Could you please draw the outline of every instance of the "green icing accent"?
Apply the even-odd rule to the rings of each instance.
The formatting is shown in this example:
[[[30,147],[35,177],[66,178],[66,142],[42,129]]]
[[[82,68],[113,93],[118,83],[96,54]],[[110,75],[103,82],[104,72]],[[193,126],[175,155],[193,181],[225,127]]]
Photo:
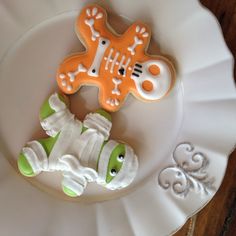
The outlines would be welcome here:
[[[55,137],[51,137],[43,139],[39,139],[38,141],[43,147],[46,152],[47,156],[49,156],[53,147],[56,142],[58,138],[60,133],[58,133]]]
[[[106,183],[112,182],[110,181],[116,176],[111,176],[110,173],[111,169],[113,169],[114,168],[117,172],[117,174],[120,170],[123,164],[123,163],[118,161],[117,158],[120,154],[121,154],[125,156],[125,145],[123,144],[118,144],[114,149],[111,154],[110,157],[108,165],[107,173],[106,178]]]
[[[74,192],[68,188],[64,186],[62,186],[63,192],[67,195],[71,197],[77,197],[78,195]]]
[[[85,132],[85,131],[89,129],[83,125],[82,126],[82,130],[81,134]]]
[[[20,153],[18,160],[18,168],[21,174],[28,177],[32,177],[36,175],[35,174],[32,169],[31,166],[24,155],[22,154],[24,153]]]
[[[46,100],[41,107],[40,112],[40,119],[42,120],[55,113],[55,111],[51,108],[49,104],[49,100]],[[64,95],[58,94],[59,99],[64,103],[67,105],[67,103],[65,99],[66,98],[62,96]]]
[[[102,109],[99,109],[95,111],[97,113],[101,115],[107,119],[111,122],[112,120],[111,115],[109,113]]]

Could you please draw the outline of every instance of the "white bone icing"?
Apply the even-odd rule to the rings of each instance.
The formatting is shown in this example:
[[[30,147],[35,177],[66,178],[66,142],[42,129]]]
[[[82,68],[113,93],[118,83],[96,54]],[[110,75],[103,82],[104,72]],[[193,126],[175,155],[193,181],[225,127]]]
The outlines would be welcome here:
[[[112,106],[112,107],[117,106],[119,106],[120,103],[118,99],[116,99],[108,98],[106,101],[106,103]]]
[[[139,36],[140,36],[144,38],[149,36],[148,32],[146,32],[146,28],[144,27],[141,28],[139,25],[137,25],[135,30],[137,34],[138,32]]]
[[[113,90],[112,89],[112,94],[115,94],[119,96],[121,93],[118,87],[120,83],[121,85],[122,82],[123,81],[117,78],[113,78],[112,81],[113,82],[115,86]]]
[[[93,62],[88,71],[88,75],[95,77],[98,77],[101,64],[102,59],[106,50],[108,47],[110,43],[110,40],[101,37],[100,39],[99,37],[99,41],[95,56],[93,60]]]
[[[134,41],[133,45],[130,46],[126,49],[131,52],[131,55],[135,55],[135,48],[139,45],[143,44],[143,40],[140,39],[136,36],[134,36]]]
[[[92,18],[88,19],[85,19],[85,24],[89,26],[91,31],[91,35],[92,33],[91,37],[92,41],[93,41],[97,40],[95,39],[100,37],[100,33],[94,29],[94,19]]]
[[[170,88],[172,79],[171,72],[168,66],[164,61],[156,60],[151,60],[144,63],[138,63],[143,67],[138,69],[142,71],[142,73],[137,72],[133,73],[132,73],[131,77],[134,81],[139,94],[145,99],[150,100],[154,100],[162,98],[169,90]],[[157,76],[150,74],[149,69],[150,66],[154,65],[158,66],[160,70],[160,74],[156,75]],[[144,81],[148,81],[152,83],[153,87],[152,91],[147,91],[143,89],[142,85]]]

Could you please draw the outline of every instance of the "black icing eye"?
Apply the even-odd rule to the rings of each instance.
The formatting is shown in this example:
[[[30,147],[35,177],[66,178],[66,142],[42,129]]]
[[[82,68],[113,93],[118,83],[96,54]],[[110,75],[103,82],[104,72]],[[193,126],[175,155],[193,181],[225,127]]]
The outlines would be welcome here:
[[[116,169],[112,168],[110,172],[111,177],[112,176],[116,176],[117,172]]]
[[[105,39],[104,41],[103,39],[102,44],[105,45],[106,43]]]
[[[123,162],[124,160],[124,155],[120,154],[117,158],[117,159],[119,162]]]
[[[92,73],[95,73],[97,71],[94,69],[93,68]]]

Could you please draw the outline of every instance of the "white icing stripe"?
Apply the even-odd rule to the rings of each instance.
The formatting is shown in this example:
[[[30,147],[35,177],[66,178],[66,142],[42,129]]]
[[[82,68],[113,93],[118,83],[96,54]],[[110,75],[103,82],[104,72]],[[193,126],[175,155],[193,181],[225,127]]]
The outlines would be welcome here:
[[[119,70],[123,65],[123,63],[125,59],[125,56],[123,54],[121,60],[119,64]]]
[[[122,166],[120,170],[116,176],[114,177],[110,183],[106,185],[107,188],[112,189],[118,189],[123,188],[129,185],[133,180],[136,175],[138,168],[138,161],[136,155],[135,155],[133,150],[130,146],[126,145],[125,146],[125,158]]]
[[[107,119],[101,115],[97,113],[91,113],[87,115],[86,116],[83,123],[84,123],[84,126],[88,128],[97,130],[97,131],[103,135],[105,140],[108,139],[112,125],[112,123]]]
[[[42,169],[41,167],[38,159],[37,156],[32,148],[28,147],[25,147],[22,149],[22,153],[25,157],[29,163],[34,173],[34,174],[38,174],[40,173]]]
[[[105,66],[105,70],[108,70],[108,66],[110,62],[112,54],[114,50],[112,47],[109,52],[108,58],[107,58]]]
[[[26,144],[26,146],[32,149],[37,157],[37,160],[39,165],[41,169],[41,170],[46,171],[48,171],[48,160],[47,155],[42,145],[37,141],[31,141]]]
[[[98,183],[103,185],[106,184],[106,180],[107,170],[111,154],[114,149],[118,144],[116,141],[110,140],[104,146],[101,153],[98,164],[98,176],[99,174],[97,181]]]
[[[57,93],[53,93],[55,94],[51,95],[48,101],[51,108],[56,112],[62,110],[64,110],[66,108],[66,104],[65,106],[64,102],[61,101]]]
[[[114,59],[112,62],[110,70],[110,73],[113,73],[114,67],[117,60],[120,54],[119,52],[116,52]]]

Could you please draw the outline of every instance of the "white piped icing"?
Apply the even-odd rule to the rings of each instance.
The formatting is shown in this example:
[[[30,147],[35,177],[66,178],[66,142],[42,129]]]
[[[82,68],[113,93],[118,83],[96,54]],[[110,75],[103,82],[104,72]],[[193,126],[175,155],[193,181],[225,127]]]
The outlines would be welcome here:
[[[84,122],[83,122],[85,127],[96,130],[103,135],[105,140],[108,139],[112,125],[110,121],[101,115],[97,113],[91,113],[87,115],[86,116]]]
[[[121,85],[122,81],[122,80],[115,78],[113,78],[112,81],[113,82],[115,86],[113,90],[112,89],[112,94],[115,94],[119,96],[121,93],[118,87],[120,83]]]
[[[95,41],[97,37],[98,38],[100,37],[100,33],[96,30],[95,30],[94,26],[95,20],[98,20],[102,18],[103,16],[103,15],[100,11],[98,14],[98,10],[95,6],[92,10],[92,13],[91,11],[88,7],[86,10],[86,13],[88,17],[92,17],[93,18],[88,18],[84,20],[85,24],[89,26],[91,33],[91,40],[94,41]]]
[[[134,41],[133,45],[132,45],[127,48],[128,50],[129,52],[130,50],[131,55],[135,55],[135,48],[139,45],[143,44],[143,40],[140,39],[136,36],[134,36]]]

